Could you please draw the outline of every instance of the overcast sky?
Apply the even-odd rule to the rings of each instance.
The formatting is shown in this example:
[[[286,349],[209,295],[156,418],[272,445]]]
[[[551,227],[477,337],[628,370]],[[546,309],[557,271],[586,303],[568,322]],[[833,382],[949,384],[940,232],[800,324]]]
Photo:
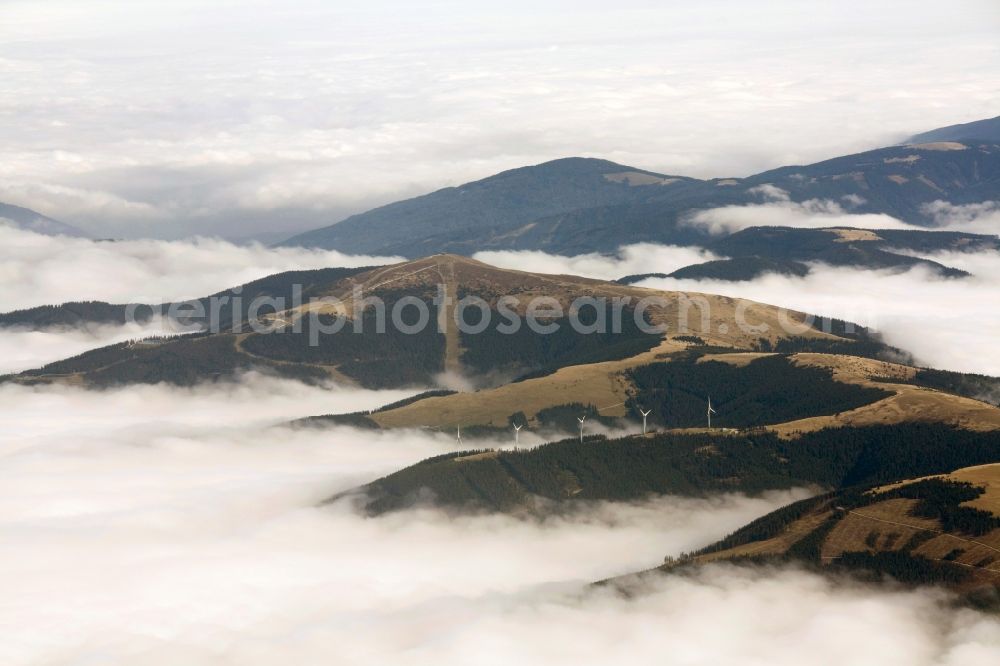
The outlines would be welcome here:
[[[275,0],[201,1],[0,0],[0,201],[27,206],[100,235],[176,238],[196,233],[234,236],[321,226],[377,204],[482,177],[500,170],[570,155],[597,156],[663,172],[702,176],[745,175],[782,164],[807,162],[890,143],[916,131],[1000,114],[1000,6],[993,0],[706,1],[406,2],[374,0],[364,3]]]

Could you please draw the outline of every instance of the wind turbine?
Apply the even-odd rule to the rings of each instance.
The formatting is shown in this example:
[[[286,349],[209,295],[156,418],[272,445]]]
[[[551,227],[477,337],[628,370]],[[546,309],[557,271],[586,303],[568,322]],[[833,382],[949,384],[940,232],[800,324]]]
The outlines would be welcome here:
[[[711,399],[709,395],[708,399],[707,416],[708,424],[708,428],[711,429],[711,415],[717,412],[712,408]]]
[[[511,424],[515,432],[515,450],[518,446],[519,442],[519,432],[525,425],[517,425]]]
[[[582,417],[578,417],[577,419],[579,423],[580,441],[582,444],[583,437],[584,422],[586,418],[586,414]]]
[[[457,444],[460,445],[462,444],[461,429],[461,427],[459,423],[457,426]]]
[[[640,408],[639,407],[639,411],[642,415],[643,419],[643,424],[642,433],[644,436],[647,432],[647,418],[649,414],[650,414],[652,410],[645,411]]]

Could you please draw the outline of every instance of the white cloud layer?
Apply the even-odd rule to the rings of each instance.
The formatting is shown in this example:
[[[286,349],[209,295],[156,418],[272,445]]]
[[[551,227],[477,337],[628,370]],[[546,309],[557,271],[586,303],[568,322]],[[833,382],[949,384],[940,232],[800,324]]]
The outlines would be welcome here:
[[[935,0],[848,1],[804,4],[795,0],[732,2],[573,2],[484,4],[446,0],[432,5],[383,0],[363,4],[258,0],[243,3],[178,1],[8,0],[0,11],[0,116],[0,201],[26,205],[104,236],[243,234],[321,226],[357,210],[528,164],[571,155],[603,157],[642,168],[698,176],[739,176],[784,164],[800,164],[895,142],[916,131],[995,115],[1000,53],[996,33],[1000,12],[993,0],[965,0],[960,12]]]
[[[990,664],[1000,656],[1000,624],[969,611],[945,610],[940,593],[890,593],[834,583],[794,571],[749,572],[715,566],[693,577],[651,581],[632,599],[584,587],[587,581],[655,565],[663,555],[697,547],[802,493],[775,493],[755,500],[732,495],[708,500],[657,499],[631,504],[595,503],[574,515],[537,522],[494,516],[454,518],[428,509],[367,520],[343,506],[316,508],[321,498],[453,446],[450,437],[411,433],[377,434],[346,429],[294,431],[273,426],[287,417],[371,407],[402,394],[318,388],[250,375],[240,383],[188,389],[141,387],[95,393],[71,388],[0,386],[0,485],[0,587],[0,623],[12,629],[0,646],[0,661],[11,666],[92,662],[201,665],[218,664],[540,664],[679,663],[861,664]]]
[[[375,520],[358,516],[346,505],[316,508],[320,499],[454,446],[449,435],[272,428],[291,416],[373,407],[406,394],[320,388],[248,374],[240,383],[181,389],[148,386],[98,392],[62,387],[0,386],[0,481],[6,489],[0,498],[1,623],[16,628],[0,646],[3,664],[76,663],[100,656],[115,663],[318,663],[339,654],[338,663],[357,663],[375,656],[407,658],[411,648],[460,659],[461,643],[437,646],[438,636],[459,624],[463,632],[487,630],[492,622],[511,622],[510,613],[535,613],[535,603],[566,603],[563,594],[590,580],[654,565],[667,553],[692,548],[804,493],[776,493],[757,499],[730,496],[707,500],[660,499],[632,504],[595,503],[576,515],[536,523],[496,516],[455,518],[427,509]]]
[[[924,211],[933,217],[935,223],[940,227],[950,231],[960,231],[992,235],[1000,235],[1000,201],[989,201],[975,204],[955,205],[939,200],[924,206]]]

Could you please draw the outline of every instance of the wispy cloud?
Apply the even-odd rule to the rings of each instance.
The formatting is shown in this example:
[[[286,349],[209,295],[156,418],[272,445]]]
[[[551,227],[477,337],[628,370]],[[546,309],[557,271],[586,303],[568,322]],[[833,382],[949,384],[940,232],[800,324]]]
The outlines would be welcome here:
[[[689,226],[702,228],[714,235],[730,234],[747,228],[761,226],[782,226],[811,229],[847,226],[869,229],[921,229],[884,214],[858,214],[850,211],[864,202],[856,195],[845,196],[841,200],[815,199],[797,202],[791,200],[787,191],[773,185],[765,184],[747,191],[763,199],[761,204],[735,205],[692,211],[681,218],[681,223]]]
[[[948,231],[960,231],[992,235],[1000,235],[1000,201],[990,201],[972,204],[956,205],[940,200],[924,205],[924,212],[931,215],[936,225]]]

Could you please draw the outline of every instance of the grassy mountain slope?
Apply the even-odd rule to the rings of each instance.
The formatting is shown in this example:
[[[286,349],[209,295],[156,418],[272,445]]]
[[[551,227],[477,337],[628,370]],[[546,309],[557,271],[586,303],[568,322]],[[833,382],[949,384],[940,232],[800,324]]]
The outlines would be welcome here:
[[[882,360],[838,354],[821,354],[806,352],[795,354],[792,358],[797,365],[818,367],[830,370],[835,380],[866,388],[880,388],[892,391],[890,396],[857,408],[837,413],[831,416],[816,416],[784,422],[771,427],[784,437],[831,427],[878,425],[913,422],[942,422],[969,429],[986,431],[1000,428],[1000,412],[994,404],[983,400],[982,396],[955,389],[957,385],[969,386],[952,377],[950,386],[944,381],[935,387],[916,378],[928,375],[936,375],[936,371],[928,371]],[[976,375],[959,375],[974,383]],[[996,378],[984,378],[996,382]]]
[[[187,323],[222,324],[218,333],[193,336],[213,342],[194,345],[189,338],[155,340],[100,349],[20,375],[24,381],[65,380],[100,383],[193,380],[203,367],[211,378],[258,363],[281,373],[323,373],[373,387],[427,385],[442,371],[474,376],[494,385],[531,372],[538,376],[556,375],[567,366],[611,364],[649,353],[665,344],[659,334],[644,333],[636,324],[636,303],[649,296],[657,299],[640,319],[675,330],[682,324],[711,344],[743,348],[765,339],[774,343],[793,336],[781,330],[782,313],[778,308],[719,296],[655,291],[572,276],[543,275],[500,269],[459,256],[441,255],[370,270],[309,271],[271,276],[240,289],[244,298],[238,312],[245,315],[253,295],[288,297],[297,283],[303,286],[304,303],[263,307],[256,318],[269,332],[256,332],[247,324],[232,328],[229,310],[204,318],[190,318]],[[374,307],[354,311],[353,291],[383,299],[387,314],[406,299],[418,299],[434,317],[439,287],[450,301],[442,310],[442,322],[429,321],[419,334],[404,334],[394,324],[377,333],[378,314]],[[563,314],[541,319],[560,328],[556,335],[531,335],[525,322],[519,334],[501,335],[495,330],[507,321],[499,311],[501,298],[517,301],[510,311],[523,319],[531,300],[542,295],[562,307]],[[487,303],[492,321],[482,334],[462,335],[454,321],[457,300],[472,295]],[[77,306],[39,308],[6,316],[4,324],[65,323],[80,317]],[[620,333],[611,333],[616,310],[612,304],[598,316],[593,307],[571,312],[571,303],[580,296],[622,300]],[[789,313],[789,320],[803,327],[795,336],[835,343],[852,341],[802,325],[804,313]],[[604,324],[609,333],[573,332],[566,317],[578,316],[582,324]],[[756,324],[766,323],[771,331],[763,336],[742,330],[736,318],[740,312]],[[346,322],[340,331],[315,336],[318,344],[311,344],[313,328],[332,325],[339,316]],[[415,312],[399,310],[404,324],[415,323]],[[659,352],[683,350],[686,344],[671,343]],[[311,297],[340,299],[339,304],[307,300]],[[220,358],[206,365],[205,355],[213,350]],[[91,316],[103,313],[105,306],[91,305]],[[195,366],[190,372],[178,369],[190,361]],[[465,321],[477,324],[476,309]],[[232,298],[235,289],[220,294]],[[194,303],[209,306],[207,298]],[[355,334],[355,323],[364,330]]]
[[[939,237],[933,232],[900,232],[882,235],[883,231],[868,231],[835,228],[815,230],[795,229],[784,227],[756,227],[737,232],[715,242],[710,246],[713,252],[730,257],[767,259],[772,261],[819,262],[834,266],[861,266],[877,269],[891,268],[906,269],[916,266],[924,266],[946,277],[961,277],[968,274],[932,261],[894,252],[894,249],[930,252],[960,249],[1000,250],[1000,241],[993,237],[968,234],[953,234]]]
[[[662,568],[669,571],[681,565],[726,560],[742,562],[793,561],[819,568],[861,573],[870,578],[890,577],[902,583],[945,584],[966,591],[1000,584],[1000,463],[968,467],[934,477],[911,479],[863,492],[853,489],[799,502],[760,518],[720,541],[678,561],[671,561]]]
[[[532,509],[538,500],[633,499],[648,493],[699,494],[735,490],[749,492],[809,483],[835,488],[888,482],[1000,460],[1000,409],[988,403],[915,384],[919,369],[879,360],[832,354],[802,353],[786,356],[763,352],[694,354],[688,352],[633,365],[634,359],[617,363],[618,371],[604,376],[617,381],[624,403],[611,410],[586,400],[589,394],[558,390],[569,385],[559,374],[575,370],[592,373],[587,384],[596,385],[598,365],[564,369],[555,375],[485,391],[421,397],[365,415],[367,426],[421,426],[452,430],[458,424],[471,436],[482,423],[487,434],[507,440],[511,421],[542,431],[559,424],[564,432],[576,429],[575,417],[587,413],[589,433],[626,415],[634,424],[641,421],[639,408],[651,410],[649,426],[658,432],[607,439],[598,435],[565,440],[527,451],[477,450],[427,460],[364,487],[366,509],[374,513],[405,507],[423,497],[449,507],[509,511]],[[712,431],[704,428],[707,393],[712,392],[715,413]]]
[[[457,425],[504,429],[515,413],[532,428],[540,427],[539,412],[569,404],[590,405],[595,414],[606,418],[640,420],[639,409],[653,409],[650,422],[654,427],[687,428],[704,425],[706,400],[712,395],[716,426],[742,428],[764,425],[786,438],[830,427],[861,426],[913,422],[944,422],[982,431],[1000,427],[1000,410],[995,408],[999,379],[920,369],[875,358],[851,355],[861,353],[880,356],[894,353],[873,339],[812,338],[784,339],[774,344],[758,341],[767,351],[746,352],[732,347],[708,347],[696,336],[668,336],[656,348],[626,358],[567,366],[549,374],[474,392],[430,397],[369,416],[380,427],[428,427],[452,430]]]
[[[786,357],[769,354],[725,353],[705,355],[687,343],[668,338],[652,350],[622,359],[564,367],[553,373],[480,391],[428,398],[394,409],[381,411],[369,417],[382,427],[430,427],[450,429],[457,425],[505,428],[511,414],[521,414],[531,428],[542,426],[537,415],[543,410],[573,403],[591,406],[602,417],[639,419],[638,408],[654,409],[651,422],[659,427],[697,427],[705,424],[705,404],[710,394],[721,416],[716,419],[717,425],[739,427],[788,421],[794,418],[851,411],[896,395],[894,385],[831,382],[832,370],[818,366],[798,365],[798,356]],[[838,403],[837,394],[844,394],[845,403]]]

